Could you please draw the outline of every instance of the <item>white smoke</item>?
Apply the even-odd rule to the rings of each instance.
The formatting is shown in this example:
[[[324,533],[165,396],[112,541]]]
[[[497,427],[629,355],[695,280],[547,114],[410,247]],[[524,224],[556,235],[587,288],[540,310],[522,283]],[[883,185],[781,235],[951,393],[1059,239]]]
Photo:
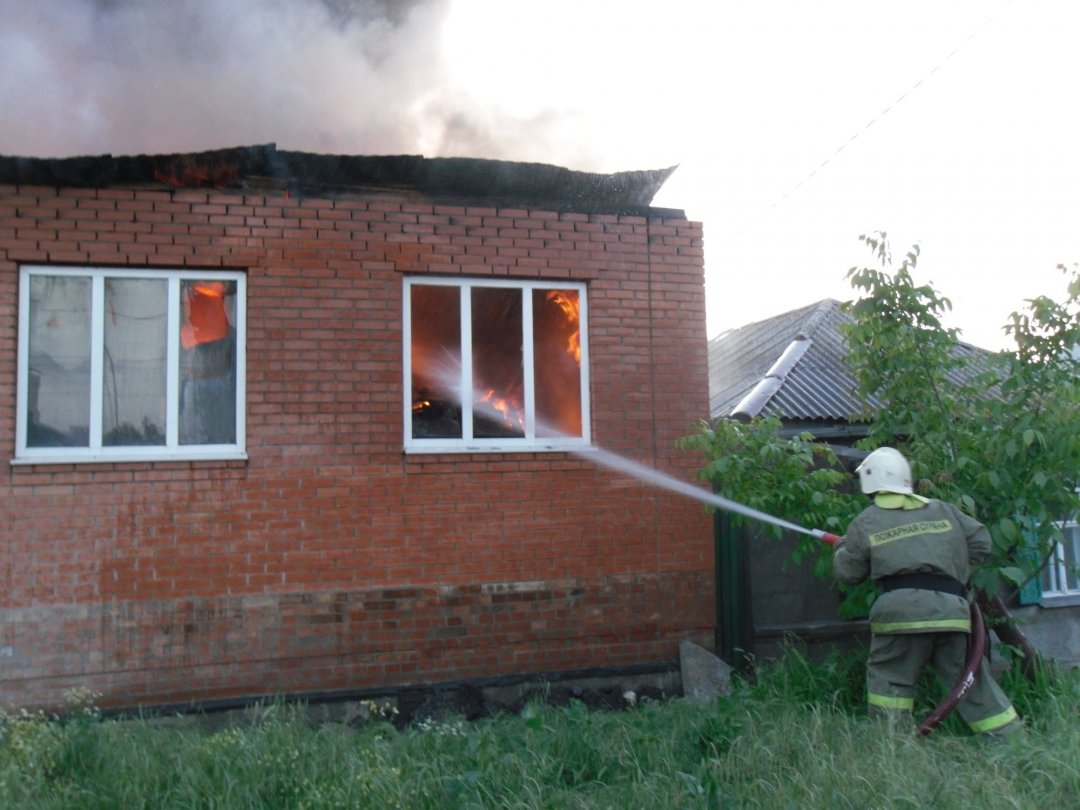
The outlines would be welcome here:
[[[325,153],[446,155],[552,161],[542,134],[559,123],[549,111],[519,117],[475,102],[448,84],[440,38],[451,0],[4,0],[0,0],[0,106],[5,112],[0,134],[0,154],[48,157],[80,155],[184,152],[272,142],[281,148]],[[525,140],[539,143],[534,151],[520,149]]]

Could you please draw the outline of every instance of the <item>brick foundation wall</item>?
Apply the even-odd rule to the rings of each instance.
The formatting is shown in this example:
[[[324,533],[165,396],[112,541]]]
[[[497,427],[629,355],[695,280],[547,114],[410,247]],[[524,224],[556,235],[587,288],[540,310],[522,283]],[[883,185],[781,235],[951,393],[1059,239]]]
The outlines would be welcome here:
[[[531,672],[675,661],[682,637],[710,646],[714,616],[711,522],[701,505],[606,471],[566,453],[402,454],[402,277],[405,273],[580,280],[588,284],[593,442],[690,480],[699,461],[672,446],[708,412],[701,226],[665,212],[641,216],[569,213],[448,205],[373,195],[366,199],[303,199],[210,191],[111,188],[98,190],[0,186],[0,444],[14,457],[19,267],[22,263],[245,270],[247,277],[247,461],[5,465],[0,476],[0,704],[51,707],[70,686],[101,691],[103,707],[436,682]]]
[[[675,664],[671,635],[685,636],[699,621],[698,606],[709,598],[710,584],[698,573],[621,576],[457,586],[404,587],[190,598],[14,608],[1,612],[8,630],[3,643],[15,651],[5,662],[5,688],[18,689],[10,698],[50,701],[72,687],[91,689],[126,707],[191,701],[201,703],[241,696],[342,692],[413,684],[488,678],[495,675],[576,670],[648,663]],[[651,614],[638,613],[644,606],[655,608]],[[692,611],[687,596],[697,596]],[[691,634],[699,642],[708,633]],[[677,607],[659,611],[661,603]]]

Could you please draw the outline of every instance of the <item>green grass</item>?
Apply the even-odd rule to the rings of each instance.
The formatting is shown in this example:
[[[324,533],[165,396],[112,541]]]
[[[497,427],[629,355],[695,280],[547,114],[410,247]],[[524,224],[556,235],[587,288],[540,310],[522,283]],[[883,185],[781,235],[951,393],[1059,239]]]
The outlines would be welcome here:
[[[521,714],[468,723],[456,718],[424,722],[400,731],[378,713],[359,730],[343,724],[312,724],[301,707],[278,704],[261,707],[250,721],[212,731],[193,723],[106,719],[87,706],[62,720],[12,712],[0,716],[0,808],[380,808],[776,808],[1039,808],[1075,806],[1080,792],[1080,673],[1044,674],[1034,686],[1007,675],[1003,682],[1027,720],[1023,737],[1001,746],[985,746],[952,717],[927,739],[865,719],[861,702],[861,667],[848,660],[814,664],[791,652],[759,675],[756,684],[740,684],[732,697],[705,704],[678,700],[642,703],[625,712],[591,712],[579,703],[560,708],[531,703]]]

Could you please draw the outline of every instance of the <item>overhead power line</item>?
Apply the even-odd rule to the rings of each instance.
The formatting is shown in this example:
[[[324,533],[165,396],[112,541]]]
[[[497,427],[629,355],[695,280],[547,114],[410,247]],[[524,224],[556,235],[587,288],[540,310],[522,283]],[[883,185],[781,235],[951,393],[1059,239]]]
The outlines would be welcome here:
[[[806,176],[759,214],[758,219],[776,208],[810,181],[825,168],[852,143],[881,120],[929,80],[958,53],[964,48],[995,19],[998,13],[1010,4],[1011,0],[1006,0],[999,10],[988,17],[978,26],[946,56],[909,88],[901,94],[859,130],[854,133]]]

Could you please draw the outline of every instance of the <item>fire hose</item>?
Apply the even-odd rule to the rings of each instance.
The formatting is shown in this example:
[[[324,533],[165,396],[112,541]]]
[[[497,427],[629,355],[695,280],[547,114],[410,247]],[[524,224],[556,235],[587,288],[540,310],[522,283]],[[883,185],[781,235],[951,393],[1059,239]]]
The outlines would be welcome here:
[[[983,616],[975,600],[970,603],[971,621],[968,656],[959,679],[942,701],[918,727],[918,733],[923,736],[929,735],[957,706],[975,683],[985,651],[986,635]]]

